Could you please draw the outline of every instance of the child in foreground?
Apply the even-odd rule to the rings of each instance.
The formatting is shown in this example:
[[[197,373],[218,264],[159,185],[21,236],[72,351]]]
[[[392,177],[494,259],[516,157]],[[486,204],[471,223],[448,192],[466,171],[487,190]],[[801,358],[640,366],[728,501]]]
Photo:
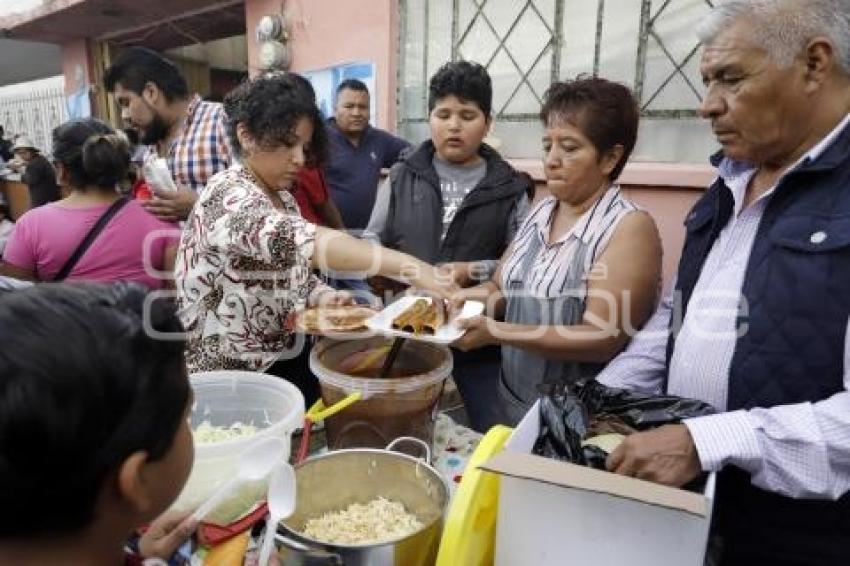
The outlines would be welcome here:
[[[195,527],[182,517],[160,517],[179,494],[188,477],[195,452],[187,417],[192,397],[185,366],[182,340],[155,340],[149,332],[177,333],[183,331],[172,307],[160,301],[146,306],[144,289],[121,283],[112,285],[41,285],[0,295],[0,505],[0,564],[113,566],[130,563],[123,544],[138,526],[154,521],[139,543],[139,555],[149,558],[168,558],[191,534]]]

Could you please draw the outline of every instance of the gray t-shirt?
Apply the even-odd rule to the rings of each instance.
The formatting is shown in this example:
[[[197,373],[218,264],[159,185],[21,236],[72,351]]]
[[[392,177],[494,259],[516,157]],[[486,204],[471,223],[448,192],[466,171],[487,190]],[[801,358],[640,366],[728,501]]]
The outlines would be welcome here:
[[[456,214],[463,200],[484,177],[486,173],[486,161],[482,160],[471,166],[460,166],[442,160],[435,155],[433,159],[433,165],[440,180],[440,184],[443,201],[443,220],[442,238],[445,238],[449,226]]]
[[[486,161],[471,167],[459,167],[437,159],[435,155],[432,163],[440,179],[445,211],[443,221],[442,239],[445,237],[449,224],[454,217],[463,199],[483,178],[486,173]],[[380,244],[380,235],[386,226],[392,189],[391,184],[391,178],[387,177],[378,189],[376,200],[368,225],[362,236]],[[523,196],[512,210],[507,220],[508,224],[505,245],[509,246],[528,212],[530,207],[530,202],[527,197]],[[498,259],[480,261],[488,270],[487,278],[492,277],[498,264]],[[455,186],[447,187],[457,175],[463,178],[459,181],[455,180]],[[458,190],[456,195],[454,188],[465,187],[463,191]],[[453,198],[453,203],[447,203],[447,198]],[[452,196],[448,197],[449,192],[447,188],[451,190]]]

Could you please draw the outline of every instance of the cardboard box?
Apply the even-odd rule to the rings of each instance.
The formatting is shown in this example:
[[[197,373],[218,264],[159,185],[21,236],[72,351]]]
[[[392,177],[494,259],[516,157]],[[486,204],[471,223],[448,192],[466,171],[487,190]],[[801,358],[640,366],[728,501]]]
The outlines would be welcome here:
[[[481,468],[500,474],[501,482],[495,554],[495,566],[585,566],[703,566],[714,495],[715,476],[710,476],[703,494],[668,487],[632,478],[536,456],[530,454],[539,430],[539,412],[536,404],[516,428],[504,451],[484,464]]]

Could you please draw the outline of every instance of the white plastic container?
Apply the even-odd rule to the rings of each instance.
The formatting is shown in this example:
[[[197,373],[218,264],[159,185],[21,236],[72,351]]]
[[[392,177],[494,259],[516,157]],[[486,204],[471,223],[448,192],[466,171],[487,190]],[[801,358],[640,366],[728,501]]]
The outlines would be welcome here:
[[[163,191],[176,191],[177,188],[171,176],[169,168],[165,159],[150,154],[143,164],[143,172],[145,180],[153,189]]]
[[[411,295],[400,298],[366,321],[368,328],[384,336],[393,337],[410,338],[414,340],[443,345],[448,345],[462,337],[465,331],[460,329],[457,324],[459,320],[471,318],[480,315],[484,309],[484,304],[477,301],[466,301],[460,313],[437,329],[434,335],[421,334],[417,335],[407,331],[392,328],[393,320],[421,299],[433,301],[432,297],[424,297]]]
[[[173,507],[178,510],[193,510],[210,496],[218,486],[235,475],[241,454],[258,439],[269,437],[281,438],[285,447],[280,459],[289,461],[292,432],[302,424],[304,416],[304,399],[298,388],[280,377],[260,373],[237,371],[213,371],[191,374],[190,380],[195,396],[191,419],[192,430],[206,421],[213,426],[229,427],[238,422],[256,427],[257,431],[250,436],[209,444],[196,444],[194,464],[187,483]],[[204,521],[225,525],[237,519],[265,498],[267,480],[242,484],[206,517]]]

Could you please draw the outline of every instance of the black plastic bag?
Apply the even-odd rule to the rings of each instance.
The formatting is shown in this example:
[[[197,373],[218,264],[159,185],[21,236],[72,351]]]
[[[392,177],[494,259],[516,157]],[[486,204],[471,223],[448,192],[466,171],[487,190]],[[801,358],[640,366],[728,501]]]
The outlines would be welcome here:
[[[577,382],[572,388],[574,394],[586,408],[589,415],[609,414],[618,417],[629,426],[640,431],[658,427],[667,424],[677,423],[684,419],[714,414],[714,408],[707,403],[697,400],[667,395],[654,396],[606,386],[594,380]]]
[[[593,467],[599,469],[605,469],[606,452],[595,446],[580,446],[587,436],[593,417],[606,418],[614,417],[626,426],[640,431],[668,424],[678,423],[683,419],[713,414],[715,409],[704,402],[667,395],[653,396],[605,386],[591,379],[571,385],[548,385],[540,399],[540,431],[532,452],[541,456]]]
[[[587,432],[587,426],[589,422],[589,416],[583,403],[567,389],[553,391],[540,399],[540,432],[533,448],[533,453],[561,460],[578,463],[584,463],[581,443]]]

